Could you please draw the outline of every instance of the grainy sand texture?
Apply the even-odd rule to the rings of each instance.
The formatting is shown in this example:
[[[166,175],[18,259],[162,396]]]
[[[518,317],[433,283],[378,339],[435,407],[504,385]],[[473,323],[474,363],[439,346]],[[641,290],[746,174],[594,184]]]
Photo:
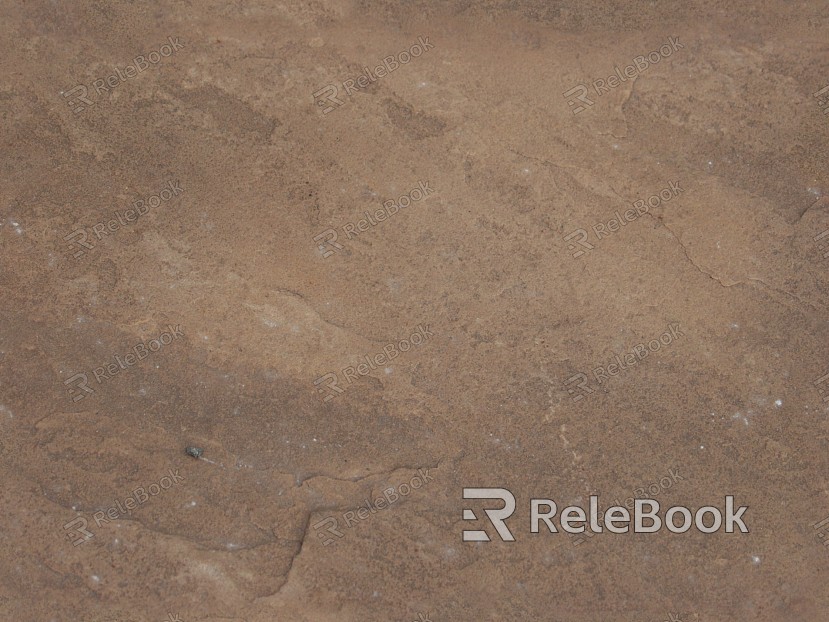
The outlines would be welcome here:
[[[0,478],[0,622],[460,622],[541,620],[555,622],[813,622],[829,619],[829,100],[829,14],[824,0],[705,2],[564,0],[64,1],[0,0]]]

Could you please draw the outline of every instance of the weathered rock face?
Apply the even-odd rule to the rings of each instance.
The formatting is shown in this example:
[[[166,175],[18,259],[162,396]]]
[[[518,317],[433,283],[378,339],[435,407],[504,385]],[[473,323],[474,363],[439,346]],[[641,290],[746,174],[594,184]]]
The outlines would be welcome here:
[[[678,3],[502,0],[140,3],[136,2],[3,3],[0,73],[0,474],[6,521],[0,544],[0,619],[50,621],[568,620],[818,620],[829,607],[828,455],[829,156],[829,23],[823,2]],[[606,523],[611,502],[628,510],[651,498],[663,509],[719,507],[723,529],[618,534],[607,528],[568,533],[595,495]],[[747,533],[725,530],[742,506]],[[473,489],[507,489],[482,499]]]

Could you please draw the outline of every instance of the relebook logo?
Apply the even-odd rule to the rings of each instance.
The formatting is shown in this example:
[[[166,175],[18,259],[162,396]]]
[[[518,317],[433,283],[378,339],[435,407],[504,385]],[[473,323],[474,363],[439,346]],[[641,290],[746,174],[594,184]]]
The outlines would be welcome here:
[[[558,523],[563,532],[573,534],[584,533],[587,525],[593,533],[602,533],[605,529],[611,533],[619,534],[632,532],[630,524],[633,519],[633,533],[656,533],[664,528],[673,533],[684,533],[694,527],[702,533],[709,534],[722,530],[726,533],[750,533],[742,517],[749,506],[739,506],[735,512],[734,495],[725,496],[725,517],[719,508],[714,506],[702,506],[694,512],[684,506],[672,506],[660,516],[660,504],[652,499],[635,499],[632,515],[626,507],[614,506],[607,508],[600,516],[598,495],[589,496],[588,512],[578,506],[568,506],[561,511]],[[514,513],[516,506],[515,497],[509,490],[502,488],[463,488],[463,499],[487,499],[503,501],[503,507],[483,510],[502,541],[512,542],[516,540],[505,521]],[[553,519],[557,516],[557,504],[551,499],[533,498],[530,502],[530,532],[536,534],[542,530],[541,523],[552,533],[560,532]],[[489,542],[490,538],[485,530],[463,530],[463,542]],[[479,520],[473,509],[464,509],[463,520]]]

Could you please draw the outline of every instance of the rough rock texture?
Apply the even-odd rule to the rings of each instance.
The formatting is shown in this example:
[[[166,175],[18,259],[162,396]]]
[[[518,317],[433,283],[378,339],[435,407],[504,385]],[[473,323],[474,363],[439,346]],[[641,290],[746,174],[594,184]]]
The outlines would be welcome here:
[[[5,527],[0,543],[0,619],[49,622],[434,620],[816,621],[827,617],[829,553],[813,525],[829,516],[829,381],[815,384],[828,371],[829,235],[829,199],[827,95],[812,95],[829,84],[828,19],[824,2],[693,2],[316,0],[312,2],[1,1],[0,136],[0,478]],[[603,506],[639,494],[669,505],[722,505],[725,494],[748,506],[749,534],[600,534],[530,533],[530,497],[584,506],[593,493]],[[463,500],[464,487],[505,487],[518,501],[509,525],[516,542],[502,542],[481,511],[499,503]],[[415,481],[424,484],[381,509],[357,511],[366,502]],[[621,80],[607,78],[664,45],[671,54]],[[376,210],[416,189],[429,195],[379,221]],[[422,342],[390,360],[375,357],[415,332]],[[672,342],[640,358],[632,352],[667,332]],[[491,543],[462,542],[463,529],[486,529]],[[607,366],[629,354],[636,360],[611,376]],[[583,83],[588,103],[564,96]],[[393,66],[415,44],[423,54]],[[189,445],[205,449],[201,459],[186,455]],[[388,56],[391,73],[374,74]],[[463,521],[465,507],[482,520]]]

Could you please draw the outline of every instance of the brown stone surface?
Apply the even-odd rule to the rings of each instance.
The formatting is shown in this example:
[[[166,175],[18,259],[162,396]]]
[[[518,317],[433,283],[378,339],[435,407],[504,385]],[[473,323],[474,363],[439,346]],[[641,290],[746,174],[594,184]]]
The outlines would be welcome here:
[[[62,2],[0,2],[2,137],[0,200],[0,472],[5,525],[0,542],[0,619],[49,622],[428,620],[813,621],[827,619],[829,552],[813,525],[829,516],[829,380],[828,326],[829,238],[814,239],[829,228],[826,101],[812,95],[829,84],[828,20],[825,2],[420,1]],[[530,497],[585,506],[593,493],[604,507],[647,486],[662,505],[722,505],[725,494],[748,506],[749,533],[530,534]],[[499,504],[463,500],[464,487],[508,487],[518,502],[509,525],[516,542],[502,542],[481,511]],[[682,335],[618,374],[597,379],[592,372],[666,332],[672,324]],[[342,516],[420,472],[428,483],[349,526]],[[668,42],[681,42],[671,55],[599,95],[595,84]],[[383,76],[346,90],[342,84],[416,44],[419,36],[430,49]],[[419,328],[434,334],[392,360],[344,374]],[[358,222],[424,182],[433,191],[375,225]],[[607,222],[673,183],[682,188],[619,228]],[[181,334],[140,360],[124,361],[134,348],[176,328]],[[171,38],[185,45],[138,72],[126,67],[160,49]],[[563,94],[582,82],[592,103],[576,115]],[[128,496],[160,483],[168,488],[122,513]],[[340,246],[324,257],[313,237],[335,228]],[[326,114],[317,92],[336,83],[338,104]],[[489,543],[462,542],[462,530],[478,528],[493,536]],[[591,247],[569,248],[568,233],[584,228]],[[124,220],[136,200],[150,207],[132,223]],[[336,518],[338,534],[325,546],[326,518]],[[591,392],[581,394],[570,379],[581,371]],[[344,391],[327,396],[327,371]],[[464,507],[474,509],[480,521],[462,521]],[[205,449],[199,460],[184,453],[188,445]],[[89,393],[70,380],[85,372]],[[597,237],[596,224],[619,230]]]

